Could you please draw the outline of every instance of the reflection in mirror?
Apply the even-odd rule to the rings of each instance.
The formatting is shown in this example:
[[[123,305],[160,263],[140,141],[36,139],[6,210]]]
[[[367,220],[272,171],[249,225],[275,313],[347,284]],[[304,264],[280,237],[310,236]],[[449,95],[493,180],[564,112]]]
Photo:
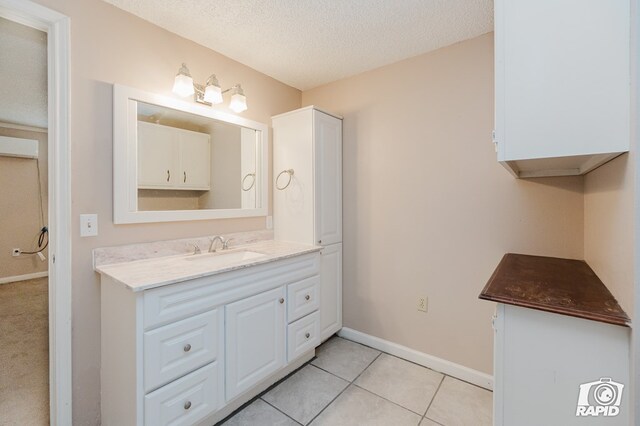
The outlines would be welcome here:
[[[114,224],[203,220],[267,216],[268,211],[268,127],[264,124],[198,104],[159,95],[116,84],[114,88],[113,188]]]
[[[138,211],[197,210],[222,209],[260,209],[260,194],[259,147],[260,131],[221,121],[212,118],[138,101],[137,106],[137,189]]]

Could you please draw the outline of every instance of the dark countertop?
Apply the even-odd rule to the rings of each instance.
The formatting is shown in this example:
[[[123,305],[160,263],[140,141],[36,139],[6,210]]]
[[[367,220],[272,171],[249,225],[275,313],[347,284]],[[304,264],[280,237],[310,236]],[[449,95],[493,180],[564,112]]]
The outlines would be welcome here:
[[[479,296],[482,299],[566,315],[623,326],[628,326],[630,319],[620,306],[614,297],[585,261],[507,253],[503,258]]]

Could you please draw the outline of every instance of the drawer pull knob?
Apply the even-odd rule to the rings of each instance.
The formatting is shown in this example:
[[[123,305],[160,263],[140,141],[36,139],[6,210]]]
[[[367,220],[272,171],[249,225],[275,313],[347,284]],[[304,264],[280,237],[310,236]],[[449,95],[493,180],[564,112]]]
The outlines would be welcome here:
[[[191,407],[192,403],[190,401],[186,401],[188,402],[185,402],[184,407],[185,410],[189,410]]]
[[[186,352],[189,352],[191,350],[191,346],[190,344],[186,344],[183,349],[185,353]]]
[[[283,304],[284,302],[284,298],[280,298],[279,301],[280,304]]]
[[[305,335],[305,336],[307,339],[310,338],[310,333],[307,332]]]
[[[310,300],[310,295],[306,295],[305,298],[307,301]]]

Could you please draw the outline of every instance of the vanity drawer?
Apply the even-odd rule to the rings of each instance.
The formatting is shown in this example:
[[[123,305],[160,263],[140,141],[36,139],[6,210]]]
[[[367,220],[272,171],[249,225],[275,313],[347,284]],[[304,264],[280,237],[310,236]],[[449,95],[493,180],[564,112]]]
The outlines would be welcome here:
[[[222,335],[221,328],[223,324],[222,309],[217,309],[182,320],[144,333],[144,383],[145,393],[165,384],[218,358],[219,344],[219,339]]]
[[[217,410],[219,398],[218,391],[219,367],[218,362],[214,362],[145,396],[144,408],[145,412],[145,426],[151,426],[172,425],[170,426],[192,425],[208,416]]]
[[[320,319],[319,312],[315,312],[288,325],[287,334],[287,358],[289,362],[302,355],[306,352],[316,347],[320,344]]]
[[[319,303],[320,277],[318,275],[287,285],[287,318],[290,323],[318,309]]]
[[[143,326],[146,331],[181,319],[186,318],[253,295],[319,274],[320,270],[320,254],[316,252],[232,271],[194,279],[185,282],[162,286],[144,291],[143,302]]]

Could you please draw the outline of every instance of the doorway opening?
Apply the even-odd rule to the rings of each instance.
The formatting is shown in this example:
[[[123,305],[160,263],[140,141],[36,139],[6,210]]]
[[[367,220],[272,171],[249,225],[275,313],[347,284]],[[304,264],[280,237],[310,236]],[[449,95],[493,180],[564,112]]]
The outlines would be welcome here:
[[[48,241],[48,145],[47,80],[47,33],[5,18],[0,18],[0,56],[3,60],[0,66],[2,102],[0,106],[0,236],[0,305],[0,394],[0,411],[3,421],[9,424],[49,425],[49,386]]]
[[[69,20],[66,16],[28,0],[0,0],[0,156],[0,424],[39,424],[66,425],[72,423],[71,318],[71,270],[69,116]]]

